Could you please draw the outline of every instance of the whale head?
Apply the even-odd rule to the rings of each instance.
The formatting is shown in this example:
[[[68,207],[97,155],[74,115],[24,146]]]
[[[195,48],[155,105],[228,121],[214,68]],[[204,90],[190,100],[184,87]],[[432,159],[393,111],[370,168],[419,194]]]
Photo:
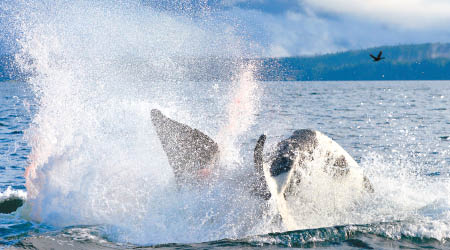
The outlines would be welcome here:
[[[342,180],[351,175],[359,177],[356,179],[361,181],[362,188],[367,191],[373,192],[373,188],[369,180],[363,174],[355,160],[339,145],[335,141],[318,131],[307,129],[295,130],[292,135],[277,144],[274,151],[270,153],[268,158],[265,162],[264,166],[267,182],[272,194],[286,198],[292,195],[296,195],[296,191],[299,187],[305,176],[316,170],[321,171],[332,179],[338,180]]]
[[[359,166],[348,153],[333,140],[320,132],[308,129],[294,130],[292,135],[278,143],[273,151],[264,160],[263,153],[266,136],[262,134],[256,144],[254,151],[254,180],[251,186],[251,193],[266,200],[274,196],[288,197],[294,195],[306,172],[310,167],[317,168],[336,179],[343,178]],[[218,144],[208,136],[200,131],[166,117],[159,110],[153,109],[151,113],[152,122],[175,175],[177,185],[195,185],[202,184],[204,179],[200,178],[202,174],[212,171],[217,164],[220,154]],[[366,190],[373,191],[371,184],[365,176],[361,175],[363,185]]]

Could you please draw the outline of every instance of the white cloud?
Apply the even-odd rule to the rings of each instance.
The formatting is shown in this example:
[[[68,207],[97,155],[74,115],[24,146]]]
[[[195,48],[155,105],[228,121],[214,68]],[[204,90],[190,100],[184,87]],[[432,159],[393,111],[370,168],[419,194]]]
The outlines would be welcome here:
[[[448,24],[450,24],[450,1],[446,0],[319,0],[302,0],[301,2],[317,11],[324,11],[346,16],[351,16],[372,21],[372,22],[395,26],[405,29],[428,29],[432,28],[447,29]]]
[[[288,2],[284,0],[228,0],[228,14],[244,21],[243,27],[249,31],[250,37],[264,48],[264,56],[288,56],[320,54],[353,49],[362,49],[376,46],[436,42],[450,42],[450,31],[447,27],[450,23],[450,0],[300,0]]]
[[[189,18],[195,18],[198,10],[207,10],[207,15],[197,15],[201,17],[210,17],[211,22],[226,23],[230,26],[217,25],[225,34],[235,34],[250,44],[249,53],[264,56],[288,56],[321,54],[352,49],[360,49],[377,46],[432,42],[450,42],[450,0],[199,0],[174,1],[168,0],[153,1],[149,0],[141,0],[158,9],[169,10],[169,14],[183,12],[190,14]],[[8,32],[0,35],[0,48],[6,43],[1,40],[7,40]]]

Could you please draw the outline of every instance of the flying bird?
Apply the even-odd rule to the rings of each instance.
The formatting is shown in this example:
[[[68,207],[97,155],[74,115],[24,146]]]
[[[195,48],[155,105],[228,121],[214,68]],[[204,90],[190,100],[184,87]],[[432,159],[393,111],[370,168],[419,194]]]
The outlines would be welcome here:
[[[385,58],[380,56],[382,55],[382,52],[381,50],[376,58],[374,55],[370,54],[370,56],[373,60],[375,62],[379,61]]]

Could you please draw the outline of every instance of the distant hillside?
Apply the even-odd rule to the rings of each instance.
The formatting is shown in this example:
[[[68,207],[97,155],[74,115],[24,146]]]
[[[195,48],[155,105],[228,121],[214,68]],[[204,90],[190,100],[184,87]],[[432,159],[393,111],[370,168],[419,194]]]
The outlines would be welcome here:
[[[386,46],[362,50],[352,51],[308,57],[267,58],[258,61],[261,65],[258,75],[260,80],[273,81],[271,80],[285,81],[289,80],[302,81],[335,80],[450,80],[450,44],[421,44],[419,45],[410,45]],[[376,56],[381,49],[385,59],[375,63],[368,55],[372,53]]]
[[[248,59],[258,64],[257,79],[264,81],[313,81],[336,80],[450,80],[450,44],[422,44],[416,45],[386,46],[362,50],[350,51],[316,56],[304,57],[269,58],[255,59]],[[238,58],[233,59],[220,57],[202,58],[179,58],[173,58],[175,71],[184,72],[179,80],[198,81],[216,81],[229,80],[233,78],[233,72],[239,71],[239,65],[242,60]],[[151,64],[147,62],[146,58],[129,58],[126,69],[131,68],[130,76],[139,71],[141,76],[144,71],[149,80],[163,80],[168,78],[166,71],[161,72]],[[13,56],[0,56],[0,80],[18,79],[24,78],[25,74],[19,74],[18,67],[14,67]],[[368,54],[377,55],[381,49],[385,59],[374,63]]]

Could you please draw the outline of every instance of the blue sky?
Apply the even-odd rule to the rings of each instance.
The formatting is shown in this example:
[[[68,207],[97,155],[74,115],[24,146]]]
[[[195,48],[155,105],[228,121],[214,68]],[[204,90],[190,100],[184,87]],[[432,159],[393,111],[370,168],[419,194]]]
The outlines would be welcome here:
[[[265,41],[265,53],[270,56],[285,56],[318,54],[353,49],[361,49],[375,46],[433,42],[450,42],[450,1],[446,0],[289,0],[224,0],[220,2],[213,2],[231,15],[236,15],[247,21],[247,29],[257,31],[254,36],[261,35],[260,39]]]
[[[213,18],[234,24],[238,33],[248,40],[256,42],[261,49],[262,56],[288,56],[321,54],[352,49],[362,49],[376,46],[434,42],[450,43],[450,0],[177,0],[140,0],[148,5],[167,11],[173,11],[178,12],[180,8],[189,12],[209,12]],[[3,38],[7,32],[3,28]],[[127,0],[116,0],[122,2]]]

